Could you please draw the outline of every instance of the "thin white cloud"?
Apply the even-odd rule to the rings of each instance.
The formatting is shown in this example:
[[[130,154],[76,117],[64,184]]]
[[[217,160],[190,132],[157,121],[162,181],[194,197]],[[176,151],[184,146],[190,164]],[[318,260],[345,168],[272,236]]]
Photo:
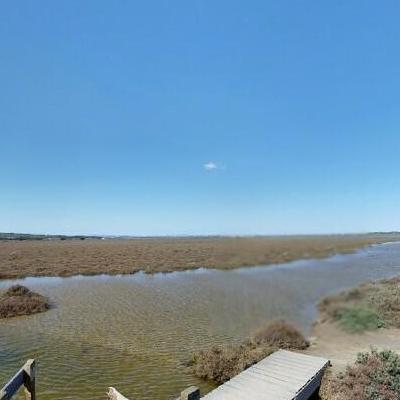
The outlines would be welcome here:
[[[211,161],[206,163],[203,166],[203,168],[207,171],[211,171],[215,170],[219,168],[218,165],[214,162]]]

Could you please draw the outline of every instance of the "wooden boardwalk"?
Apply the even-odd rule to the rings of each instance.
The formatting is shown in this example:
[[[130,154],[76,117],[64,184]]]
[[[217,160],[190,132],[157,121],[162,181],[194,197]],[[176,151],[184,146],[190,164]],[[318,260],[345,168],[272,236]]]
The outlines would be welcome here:
[[[325,369],[329,364],[329,360],[323,358],[315,357],[284,350],[279,350],[241,373],[205,396],[201,399],[208,400],[308,400],[320,385]]]
[[[283,350],[279,350],[241,373],[202,398],[204,400],[308,400],[319,387],[326,368],[329,364],[329,360]],[[0,400],[9,400],[18,392],[21,387],[25,387],[26,400],[35,400],[35,360],[28,360],[25,364],[0,391]],[[178,400],[200,400],[200,390],[196,387],[190,387],[182,392]],[[129,400],[110,386],[108,394],[109,400]]]

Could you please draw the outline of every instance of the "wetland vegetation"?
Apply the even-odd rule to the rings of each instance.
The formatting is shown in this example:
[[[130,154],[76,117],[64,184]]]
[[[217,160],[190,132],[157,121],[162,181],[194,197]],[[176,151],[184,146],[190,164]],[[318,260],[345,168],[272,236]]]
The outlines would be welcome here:
[[[335,323],[342,329],[353,334],[360,334],[366,331],[382,328],[396,328],[400,335],[400,277],[367,283],[353,289],[323,299],[320,304],[321,323]],[[276,321],[266,326],[250,338],[238,344],[222,345],[195,353],[190,363],[191,371],[198,377],[221,384],[225,382],[278,349],[306,350],[310,344],[298,329],[283,321]],[[400,355],[395,351],[387,349],[380,350],[374,349],[367,352],[359,352],[355,361],[338,373],[328,369],[320,393],[320,399],[325,400],[346,400],[356,398],[362,400],[396,400],[400,398]],[[318,340],[327,341],[330,337],[322,337]],[[343,352],[350,350],[343,344]],[[383,337],[386,331],[381,331]]]
[[[340,373],[335,376],[331,373],[327,373],[320,391],[321,400],[347,400],[351,399],[366,400],[398,400],[400,397],[400,357],[398,353],[390,350],[386,350],[380,351],[373,349],[369,352],[359,353],[355,362],[347,367],[345,371]]]
[[[321,320],[337,321],[341,327],[348,331],[356,333],[386,327],[400,328],[400,278],[394,278],[372,283],[368,283],[351,290],[323,299],[320,304]]]
[[[300,330],[290,324],[283,321],[274,321],[259,330],[251,337],[238,344],[222,345],[199,351],[195,353],[189,363],[190,370],[195,376],[221,384],[258,362],[278,349],[287,349],[302,350],[308,347],[309,343],[304,337]]]
[[[371,245],[400,240],[400,235],[396,234],[378,234],[352,235],[290,236],[249,237],[153,238],[90,240],[8,240],[0,241],[0,279],[13,279],[32,276],[63,276],[109,274],[129,274],[141,271],[148,273],[180,271],[202,268],[231,269],[247,266],[279,264],[301,259],[321,259],[337,254],[351,253]]]
[[[34,314],[46,311],[51,307],[47,298],[37,293],[33,292],[26,287],[21,285],[14,285],[7,289],[4,293],[0,294],[0,318],[9,318],[17,316],[28,315]]]
[[[200,387],[204,394],[214,387],[215,383],[194,376],[184,364],[193,353],[203,352],[203,369],[212,367],[212,373],[200,372],[195,375],[218,382],[224,381],[229,375],[249,365],[276,348],[285,346],[281,328],[257,331],[265,322],[283,318],[294,323],[306,337],[311,334],[312,323],[317,316],[316,306],[322,297],[363,283],[392,277],[399,274],[400,244],[374,246],[354,254],[336,256],[328,259],[301,261],[268,268],[258,267],[227,271],[205,269],[171,274],[139,274],[119,276],[36,277],[12,281],[0,280],[0,288],[5,291],[13,284],[21,284],[51,299],[58,305],[49,312],[38,314],[31,318],[1,319],[0,347],[7,350],[0,353],[0,381],[5,382],[20,367],[21,361],[34,355],[40,363],[40,374],[38,392],[44,400],[73,397],[94,400],[102,397],[105,387],[114,385],[129,398],[148,400],[155,398],[172,399],[184,388],[194,384]],[[369,331],[362,335],[349,334],[335,322],[337,330],[327,329],[323,335],[315,334],[321,344],[329,344],[330,348],[316,347],[313,340],[308,348],[299,351],[332,359],[336,367],[338,358],[343,361],[342,373],[347,362],[354,362],[358,351],[368,351],[372,343],[380,349],[388,348],[397,351],[399,334],[388,329]],[[74,246],[93,245],[90,240],[78,241],[37,241],[37,245],[55,245],[59,253],[62,244]],[[378,339],[391,332],[393,339],[381,346]],[[297,337],[302,348],[304,337],[289,334],[290,344]],[[114,246],[113,241],[103,240],[96,243],[100,246]],[[31,247],[31,241],[5,243]],[[45,258],[45,253],[37,253],[36,263]],[[341,351],[336,359],[334,351]],[[74,385],[65,385],[66,380]],[[363,338],[362,346],[357,342]],[[64,354],[60,358],[60,347]]]
[[[322,400],[344,400],[356,398],[360,400],[396,400],[400,398],[400,354],[386,347],[390,342],[391,335],[397,337],[397,348],[400,335],[400,277],[374,282],[367,283],[355,288],[324,299],[320,302],[321,323],[336,324],[342,330],[358,337],[368,331],[372,331],[383,328],[378,335],[381,350],[373,348],[379,343],[370,337],[366,339],[372,347],[371,351],[358,353],[356,361],[348,365],[345,370],[338,373],[330,371],[326,374],[320,395]],[[343,352],[349,351],[345,336],[342,335]],[[322,337],[322,341],[330,339]]]

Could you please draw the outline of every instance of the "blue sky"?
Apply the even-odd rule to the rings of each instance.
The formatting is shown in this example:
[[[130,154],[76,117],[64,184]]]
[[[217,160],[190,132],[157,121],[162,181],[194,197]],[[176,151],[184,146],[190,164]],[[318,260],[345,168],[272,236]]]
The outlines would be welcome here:
[[[352,232],[400,229],[400,30],[398,1],[224,1],[67,1],[2,1],[0,9],[0,231],[155,235],[176,234],[274,234]]]

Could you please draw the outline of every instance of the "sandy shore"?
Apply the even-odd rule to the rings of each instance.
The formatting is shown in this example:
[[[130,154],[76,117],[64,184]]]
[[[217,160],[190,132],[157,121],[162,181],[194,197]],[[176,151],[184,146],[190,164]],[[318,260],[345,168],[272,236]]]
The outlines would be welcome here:
[[[311,345],[304,353],[329,359],[332,364],[332,371],[335,372],[343,371],[348,364],[353,364],[356,359],[359,352],[367,352],[371,350],[371,347],[380,350],[392,350],[400,353],[400,329],[391,328],[365,332],[360,334],[347,333],[336,324],[329,322],[319,323],[315,326],[314,333],[315,337],[311,339]]]
[[[126,274],[144,271],[148,273],[177,271],[200,268],[230,269],[244,266],[265,265],[287,262],[300,259],[323,258],[339,253],[350,253],[369,245],[400,240],[400,235],[371,234],[367,235],[296,236],[274,237],[219,238],[181,238],[113,240],[84,240],[0,241],[0,279],[17,278],[32,276],[70,276],[79,274],[88,275],[105,273],[110,274]]]
[[[331,360],[333,372],[342,371],[348,364],[354,362],[359,352],[367,352],[374,348],[378,350],[391,350],[400,353],[400,321],[398,317],[400,285],[400,277],[364,284],[347,291],[323,299],[320,304],[320,318],[314,326],[314,337],[311,341],[311,347],[305,351],[312,355],[319,355]],[[347,312],[351,311],[345,318]]]

